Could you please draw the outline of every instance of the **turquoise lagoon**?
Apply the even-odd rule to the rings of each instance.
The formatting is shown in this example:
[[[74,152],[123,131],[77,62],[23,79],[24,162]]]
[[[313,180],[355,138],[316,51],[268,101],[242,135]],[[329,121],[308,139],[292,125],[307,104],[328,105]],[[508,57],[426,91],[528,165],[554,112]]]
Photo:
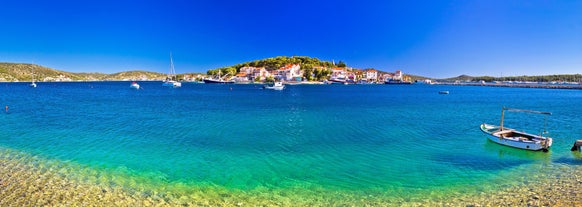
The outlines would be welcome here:
[[[304,199],[331,203],[348,199],[361,200],[402,201],[484,192],[525,182],[524,174],[550,174],[561,167],[579,165],[582,161],[568,150],[574,140],[582,138],[582,91],[537,89],[426,85],[289,85],[282,91],[261,90],[261,85],[216,85],[184,83],[182,88],[172,89],[162,88],[160,82],[139,82],[144,90],[130,90],[128,82],[82,82],[78,83],[38,83],[38,88],[29,88],[26,83],[3,83],[0,90],[0,104],[9,105],[9,111],[2,114],[0,129],[0,147],[27,154],[58,167],[72,168],[64,176],[101,185],[119,186],[130,191],[161,191],[174,194],[225,192],[217,197],[237,194],[264,199],[299,200]],[[489,142],[478,127],[482,122],[498,124],[502,106],[553,112],[546,124],[555,142],[549,153],[532,152],[509,148]],[[535,133],[542,132],[544,123],[544,116],[509,113],[506,117],[506,126]],[[448,95],[437,94],[444,90],[451,91]]]

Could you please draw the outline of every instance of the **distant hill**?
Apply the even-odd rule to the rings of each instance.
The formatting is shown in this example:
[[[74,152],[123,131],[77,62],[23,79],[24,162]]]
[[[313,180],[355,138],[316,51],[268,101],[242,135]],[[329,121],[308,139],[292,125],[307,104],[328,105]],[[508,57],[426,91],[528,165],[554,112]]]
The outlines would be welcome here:
[[[113,80],[161,80],[167,76],[161,73],[142,71],[129,71],[111,74],[97,73],[75,73],[58,70],[34,64],[20,63],[0,63],[0,81],[11,82],[26,82],[31,81],[33,72],[36,81],[90,81]]]
[[[423,80],[432,79],[424,76],[423,76],[408,74],[406,74],[404,75],[410,77],[411,81]]]
[[[66,77],[72,80],[84,80],[84,77],[71,73],[57,70],[37,65],[30,64],[16,63],[0,63],[0,81],[8,81],[12,82],[23,81],[31,81],[33,70],[35,75],[35,80],[43,80],[46,78],[51,79],[55,79],[62,78]]]
[[[552,75],[530,76],[515,76],[503,77],[481,76],[473,76],[463,75],[456,77],[444,79],[441,80],[448,81],[478,81],[482,80],[487,82],[500,81],[517,81],[540,82],[550,82],[554,81],[563,82],[582,82],[582,74],[566,74],[564,75]]]
[[[99,80],[160,80],[166,78],[166,74],[157,73],[155,72],[141,71],[137,70],[139,71],[129,71],[116,73],[104,76]]]
[[[460,76],[449,78],[443,79],[441,80],[452,81],[471,81],[475,79],[475,77],[467,75],[460,75]]]

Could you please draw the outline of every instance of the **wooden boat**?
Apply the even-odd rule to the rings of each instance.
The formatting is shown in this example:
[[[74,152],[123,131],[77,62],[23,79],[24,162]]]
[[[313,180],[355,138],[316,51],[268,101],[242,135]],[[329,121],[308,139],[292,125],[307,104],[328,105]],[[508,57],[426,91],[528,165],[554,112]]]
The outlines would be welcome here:
[[[548,133],[545,129],[540,135],[536,135],[524,132],[520,132],[514,129],[504,127],[504,115],[505,111],[530,113],[548,115],[552,114],[549,112],[544,112],[528,110],[508,108],[504,107],[503,106],[500,126],[497,126],[484,123],[480,126],[481,130],[488,135],[489,140],[499,144],[516,148],[535,151],[540,150],[547,152],[549,147],[551,147],[552,143],[552,138],[543,135]]]

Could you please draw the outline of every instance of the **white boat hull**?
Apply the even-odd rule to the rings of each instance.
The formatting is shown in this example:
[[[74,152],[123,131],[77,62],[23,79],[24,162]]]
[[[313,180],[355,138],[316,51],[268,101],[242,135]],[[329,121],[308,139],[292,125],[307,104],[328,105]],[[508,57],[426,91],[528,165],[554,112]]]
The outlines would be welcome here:
[[[267,86],[263,87],[266,89],[275,90],[283,90],[285,87],[282,82],[275,82],[273,86]]]
[[[181,83],[176,81],[166,81],[164,82],[163,82],[162,86],[165,87],[169,87],[174,88],[181,87]]]
[[[284,86],[266,86],[265,89],[276,90],[283,90],[284,88]]]
[[[136,89],[136,90],[140,88],[140,85],[138,84],[131,84],[130,87],[132,89]]]
[[[499,131],[499,127],[497,126],[486,124],[482,124],[480,128],[484,133],[488,134],[488,139],[494,142],[499,144],[516,148],[535,151],[539,150],[543,150],[549,148],[552,144],[552,138],[529,134],[523,132],[519,132],[513,129],[508,128],[504,128],[504,131]],[[504,136],[509,135],[511,136]]]

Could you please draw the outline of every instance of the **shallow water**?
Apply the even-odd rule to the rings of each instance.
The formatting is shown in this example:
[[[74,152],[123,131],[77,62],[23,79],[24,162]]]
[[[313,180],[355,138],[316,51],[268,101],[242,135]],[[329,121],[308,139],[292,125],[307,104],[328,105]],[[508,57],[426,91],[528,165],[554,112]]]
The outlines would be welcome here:
[[[289,86],[283,91],[262,90],[260,85],[220,85],[186,84],[177,89],[162,88],[160,82],[141,82],[142,90],[129,90],[129,82],[91,82],[87,83],[39,83],[37,88],[28,88],[25,83],[3,83],[0,92],[0,104],[9,105],[9,112],[2,114],[0,146],[7,149],[6,154],[23,153],[28,157],[35,157],[32,167],[49,166],[69,180],[110,188],[119,188],[145,196],[162,193],[174,200],[186,195],[186,200],[231,197],[232,201],[277,202],[303,201],[323,204],[369,202],[403,202],[451,196],[457,193],[476,194],[523,184],[523,173],[552,175],[564,168],[570,169],[579,166],[582,160],[568,150],[574,141],[582,137],[581,103],[582,93],[578,90],[560,90],[416,85],[406,86],[384,85],[305,85]],[[550,153],[532,152],[508,148],[489,142],[479,128],[480,123],[498,124],[502,106],[553,112],[547,121],[547,127],[555,141]],[[511,113],[506,116],[506,126],[538,134],[544,127],[544,116]],[[448,95],[437,94],[443,90],[451,91]]]

